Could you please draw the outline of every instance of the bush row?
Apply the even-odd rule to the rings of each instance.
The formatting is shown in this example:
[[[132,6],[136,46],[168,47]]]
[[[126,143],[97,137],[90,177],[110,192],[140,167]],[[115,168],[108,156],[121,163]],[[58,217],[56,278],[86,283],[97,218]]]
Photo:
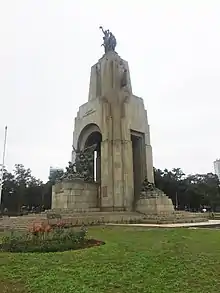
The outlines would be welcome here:
[[[67,229],[59,228],[52,229],[48,227],[43,228],[38,226],[31,230],[26,233],[19,233],[11,232],[10,234],[3,237],[0,246],[1,251],[14,252],[52,252],[63,251],[73,249],[77,249],[84,245],[87,241],[86,236],[86,230],[83,228],[78,231],[72,228]]]

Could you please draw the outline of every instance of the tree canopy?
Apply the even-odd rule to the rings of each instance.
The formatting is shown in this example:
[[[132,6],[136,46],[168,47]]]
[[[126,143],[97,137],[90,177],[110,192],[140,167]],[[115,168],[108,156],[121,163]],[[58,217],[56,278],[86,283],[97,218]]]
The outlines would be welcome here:
[[[52,182],[48,181],[45,185],[40,179],[36,179],[32,174],[29,168],[26,169],[22,164],[16,164],[13,171],[11,173],[4,169],[3,178],[3,187],[1,205],[1,209],[4,210],[5,208],[12,213],[20,212],[21,208],[24,206],[31,210],[33,207],[41,210],[42,206],[48,210],[51,206],[51,194]]]
[[[214,173],[188,175],[186,176],[183,171],[179,168],[174,168],[170,171],[166,169],[162,171],[162,170],[154,168],[155,182],[156,186],[160,189],[171,198],[175,206],[178,206],[179,209],[197,210],[205,206],[209,207],[213,210],[216,210],[220,205],[220,183],[218,177]]]

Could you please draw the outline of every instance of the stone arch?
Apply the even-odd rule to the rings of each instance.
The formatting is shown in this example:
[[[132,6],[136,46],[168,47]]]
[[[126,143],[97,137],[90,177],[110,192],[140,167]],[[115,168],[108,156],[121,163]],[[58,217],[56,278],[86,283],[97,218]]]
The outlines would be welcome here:
[[[78,138],[77,144],[77,148],[78,150],[82,150],[92,145],[97,144],[96,151],[95,149],[94,156],[94,180],[99,183],[101,182],[101,146],[102,136],[100,128],[96,125],[96,124],[92,123],[84,127],[81,132]]]
[[[102,136],[100,132],[96,131],[95,131],[91,133],[87,138],[85,142],[85,143],[84,147],[86,148],[95,144],[97,144],[96,151],[99,151],[100,153],[101,146]]]
[[[82,150],[86,147],[84,146],[89,146],[88,144],[90,139],[90,141],[96,139],[92,136],[95,134],[97,134],[101,135],[101,131],[99,127],[94,123],[90,123],[84,127],[80,133],[79,137],[78,138],[77,145],[77,149]]]

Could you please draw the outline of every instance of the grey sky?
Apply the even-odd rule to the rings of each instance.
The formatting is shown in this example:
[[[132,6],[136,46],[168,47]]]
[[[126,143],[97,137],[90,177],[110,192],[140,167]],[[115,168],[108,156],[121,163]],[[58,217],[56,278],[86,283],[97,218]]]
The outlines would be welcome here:
[[[1,0],[0,7],[0,153],[3,147],[4,125],[8,124],[8,140],[6,164],[10,171],[15,163],[21,163],[30,168],[36,177],[46,180],[48,175],[50,165],[65,167],[70,159],[74,118],[79,106],[87,101],[90,71],[90,67],[103,55],[102,35],[99,29],[100,24],[109,29],[115,34],[118,43],[117,51],[121,57],[129,62],[134,95],[140,96],[144,99],[151,128],[151,138],[155,166],[159,168],[181,167],[186,173],[213,171],[212,161],[220,156],[219,116],[220,102],[220,0],[188,0],[108,1],[82,0],[78,1],[68,0],[6,0]]]

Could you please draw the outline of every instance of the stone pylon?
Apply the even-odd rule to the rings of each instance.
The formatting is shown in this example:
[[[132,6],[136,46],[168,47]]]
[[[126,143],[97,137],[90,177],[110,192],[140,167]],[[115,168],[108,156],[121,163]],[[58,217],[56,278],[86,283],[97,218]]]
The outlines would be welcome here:
[[[100,184],[98,201],[100,209],[104,211],[121,210],[132,210],[139,196],[142,182],[146,176],[149,182],[154,183],[152,155],[152,149],[150,143],[150,132],[148,122],[147,113],[144,106],[143,99],[133,95],[128,64],[125,60],[121,59],[117,53],[113,51],[105,54],[91,69],[88,102],[80,106],[79,110],[75,119],[75,125],[73,135],[73,148],[82,150],[86,147],[97,142],[96,160],[95,164],[96,168],[96,181]],[[72,161],[76,160],[72,152]]]

